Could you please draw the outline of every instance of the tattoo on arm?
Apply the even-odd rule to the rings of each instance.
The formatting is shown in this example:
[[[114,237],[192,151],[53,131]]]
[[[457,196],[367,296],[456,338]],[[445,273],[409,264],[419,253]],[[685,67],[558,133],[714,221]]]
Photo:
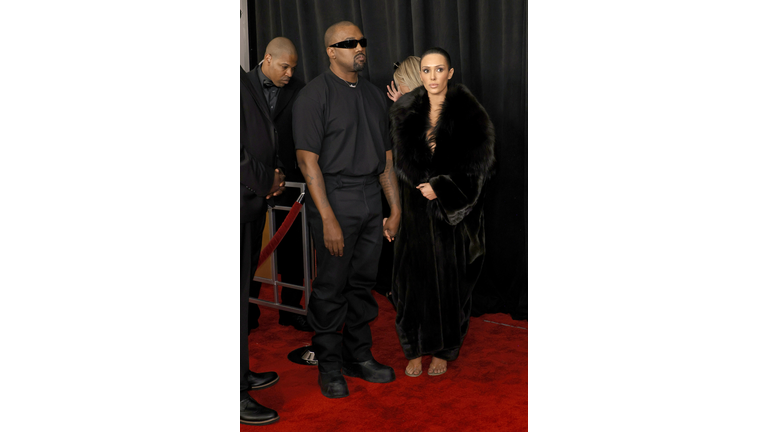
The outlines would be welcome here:
[[[309,155],[308,152],[301,151],[297,151],[297,160],[307,186],[307,190],[317,206],[318,209],[324,209],[331,206],[327,198],[325,185],[322,173],[317,162],[317,155]]]
[[[379,180],[382,187],[382,190],[386,198],[391,209],[400,209],[399,194],[397,187],[397,182],[393,168],[393,163],[392,159],[387,159],[384,171],[379,176]]]

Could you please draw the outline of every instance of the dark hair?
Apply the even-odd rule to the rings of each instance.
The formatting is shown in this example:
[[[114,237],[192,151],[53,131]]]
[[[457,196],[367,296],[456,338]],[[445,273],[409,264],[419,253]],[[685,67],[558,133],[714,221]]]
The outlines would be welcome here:
[[[423,59],[426,55],[433,54],[439,54],[443,56],[446,60],[448,64],[447,63],[447,68],[451,70],[451,60],[450,56],[447,51],[439,47],[435,47],[428,49],[421,55],[421,59]]]

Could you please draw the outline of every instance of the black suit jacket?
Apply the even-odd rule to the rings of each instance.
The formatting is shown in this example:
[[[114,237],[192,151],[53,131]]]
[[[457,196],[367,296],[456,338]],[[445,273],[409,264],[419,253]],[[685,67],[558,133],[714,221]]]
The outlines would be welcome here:
[[[241,97],[241,149],[240,153],[241,163],[241,205],[240,219],[242,223],[252,222],[264,215],[267,209],[267,202],[265,198],[269,193],[274,181],[274,171],[279,165],[277,150],[277,132],[271,119],[263,95],[255,90],[242,66],[240,70]]]
[[[279,145],[278,151],[279,157],[286,175],[286,181],[303,182],[304,178],[296,162],[295,146],[293,141],[292,120],[292,110],[293,104],[300,90],[305,86],[304,82],[292,77],[288,84],[282,87],[279,92],[276,106],[271,118],[277,130]],[[262,100],[266,103],[257,70],[258,66],[252,70],[247,74]]]

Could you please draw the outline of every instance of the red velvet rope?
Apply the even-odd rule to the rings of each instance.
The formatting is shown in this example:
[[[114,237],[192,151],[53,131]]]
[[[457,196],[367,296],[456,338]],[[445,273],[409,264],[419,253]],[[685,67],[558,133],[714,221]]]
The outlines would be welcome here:
[[[270,256],[279,244],[296,218],[303,204],[297,201],[293,203],[288,215],[278,230],[269,242],[262,250],[258,262],[257,269],[261,266],[266,259]]]

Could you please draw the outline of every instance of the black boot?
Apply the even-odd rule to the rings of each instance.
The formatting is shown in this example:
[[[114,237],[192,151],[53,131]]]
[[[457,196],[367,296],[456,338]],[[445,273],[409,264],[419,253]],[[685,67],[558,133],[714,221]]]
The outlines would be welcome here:
[[[278,421],[279,417],[277,412],[261,405],[249,396],[248,396],[240,401],[240,424],[257,425],[265,425],[274,423]]]
[[[347,376],[361,378],[367,381],[375,383],[387,383],[395,380],[395,374],[393,368],[381,364],[372,358],[372,359],[362,362],[344,362],[342,365],[342,373]]]
[[[330,398],[342,398],[348,396],[349,393],[346,381],[340,372],[335,371],[328,373],[319,373],[318,383],[319,383],[323,396]]]
[[[255,373],[250,371],[246,377],[249,385],[250,385],[249,390],[253,390],[262,389],[269,387],[277,383],[279,379],[278,373],[273,372]]]

